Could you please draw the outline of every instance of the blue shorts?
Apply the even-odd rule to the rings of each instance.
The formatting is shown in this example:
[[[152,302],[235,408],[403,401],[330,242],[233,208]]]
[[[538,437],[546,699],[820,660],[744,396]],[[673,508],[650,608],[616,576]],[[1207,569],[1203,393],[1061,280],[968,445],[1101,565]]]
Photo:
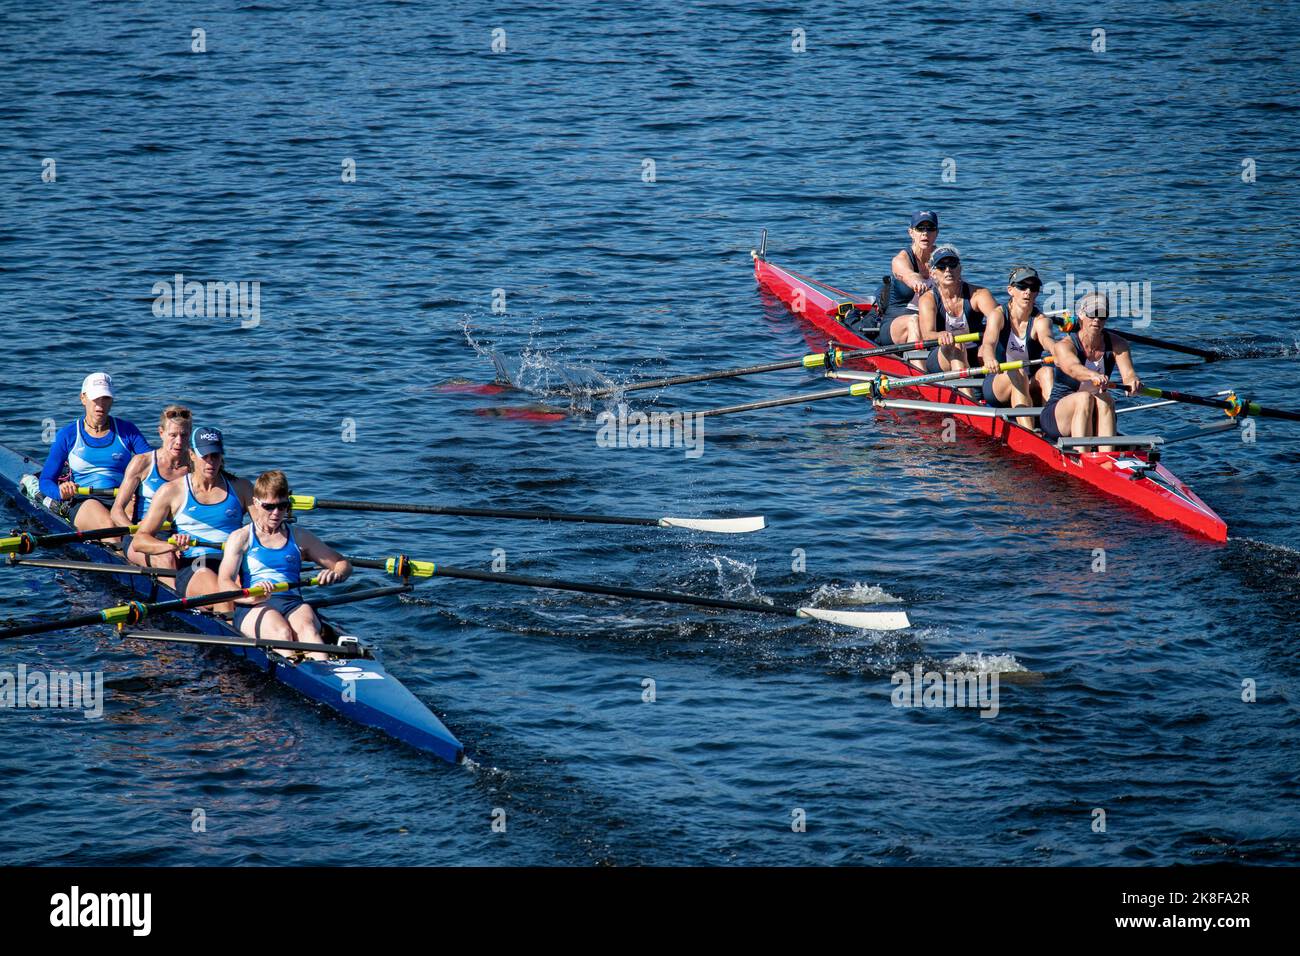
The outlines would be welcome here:
[[[928,373],[938,373],[944,371],[940,366],[939,362],[940,354],[940,348],[937,347],[930,350],[926,360],[926,364],[925,368]],[[965,352],[965,356],[968,366],[974,366],[979,364],[977,351],[967,348]]]
[[[218,570],[220,563],[220,555],[205,555],[189,559],[182,557],[178,557],[174,589],[178,595],[184,597],[189,584],[196,571],[205,567],[214,573]]]
[[[266,601],[255,605],[244,605],[236,604],[233,616],[233,626],[242,633],[242,625],[246,617],[253,611],[259,608],[268,607],[277,611],[287,619],[290,614],[305,603],[300,594],[289,592],[270,595]]]
[[[1062,437],[1056,422],[1055,412],[1060,399],[1053,399],[1046,404],[1039,418],[1039,426],[1045,436],[1054,443]]]

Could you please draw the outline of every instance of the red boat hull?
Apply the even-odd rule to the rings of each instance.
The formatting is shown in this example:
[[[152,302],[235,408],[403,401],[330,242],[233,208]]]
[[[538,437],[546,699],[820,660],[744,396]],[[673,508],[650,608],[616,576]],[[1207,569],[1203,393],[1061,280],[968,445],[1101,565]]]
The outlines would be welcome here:
[[[1053,469],[1083,481],[1101,491],[1216,542],[1227,541],[1226,523],[1182,481],[1160,463],[1150,472],[1139,475],[1116,463],[1120,458],[1147,460],[1146,454],[1137,452],[1066,454],[1037,433],[1005,418],[959,416],[959,420],[974,430],[995,439],[1013,451],[1037,459]],[[836,317],[837,300],[812,284],[755,255],[755,277],[760,287],[772,293],[794,312],[834,341],[849,348],[871,348],[877,344],[846,328]],[[961,406],[980,406],[953,387],[933,385],[909,389],[925,400]],[[918,373],[899,357],[879,356],[867,360],[886,375],[901,377]]]

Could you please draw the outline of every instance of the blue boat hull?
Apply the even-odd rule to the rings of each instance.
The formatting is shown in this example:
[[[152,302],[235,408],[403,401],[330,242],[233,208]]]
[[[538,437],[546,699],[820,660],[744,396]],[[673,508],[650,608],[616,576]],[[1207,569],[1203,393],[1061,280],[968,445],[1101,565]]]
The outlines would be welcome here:
[[[434,713],[372,657],[294,663],[258,648],[225,648],[227,652],[272,675],[275,680],[352,721],[379,730],[400,741],[456,764],[463,758],[463,746]],[[42,464],[0,445],[0,490],[8,495],[20,512],[40,522],[49,534],[72,530],[66,521],[28,500],[17,486],[23,475],[38,471]],[[135,575],[112,575],[112,580],[133,590],[145,600],[168,600],[175,592],[150,577]],[[222,621],[205,614],[179,612],[175,615],[201,633],[229,637],[243,637]],[[106,564],[125,563],[116,554],[97,544],[86,542],[66,546],[83,560]]]

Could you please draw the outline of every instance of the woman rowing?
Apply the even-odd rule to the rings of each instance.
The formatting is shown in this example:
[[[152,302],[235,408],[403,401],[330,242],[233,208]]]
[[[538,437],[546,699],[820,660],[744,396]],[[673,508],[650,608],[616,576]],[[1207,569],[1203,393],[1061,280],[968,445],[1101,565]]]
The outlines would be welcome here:
[[[95,372],[84,378],[80,396],[84,416],[61,429],[56,435],[39,478],[39,490],[49,505],[55,506],[79,531],[113,527],[109,505],[93,497],[84,497],[69,505],[62,504],[77,499],[79,486],[110,494],[120,483],[132,456],[152,450],[142,433],[132,422],[110,416],[114,398],[112,379],[106,372]]]
[[[929,351],[925,366],[927,372],[951,371],[970,367],[977,351],[974,347],[953,344],[955,336],[971,333],[983,334],[988,320],[997,312],[998,305],[987,288],[970,285],[962,279],[960,255],[954,246],[945,244],[936,247],[932,254],[931,269],[936,284],[927,295],[922,295],[919,307],[920,339],[938,339],[939,347]]]
[[[1021,265],[1013,267],[1008,280],[1006,304],[997,309],[987,323],[978,356],[986,369],[1007,362],[1036,361],[1044,355],[1052,356],[1055,344],[1050,319],[1035,305],[1042,283],[1035,268]],[[1040,406],[1052,392],[1053,372],[1051,366],[1043,365],[1034,370],[1014,370],[988,375],[983,382],[983,399],[990,406],[1002,408]],[[1025,416],[1019,420],[1027,427],[1034,426],[1033,417]]]
[[[917,312],[920,297],[932,287],[929,265],[938,230],[938,214],[929,210],[917,212],[912,216],[909,234],[911,241],[910,247],[899,251],[892,260],[889,280],[882,289],[882,295],[887,296],[886,308],[881,320],[876,340],[879,345],[919,341],[920,335]]]
[[[181,596],[194,597],[219,591],[217,572],[222,545],[232,533],[242,526],[245,513],[253,497],[252,485],[245,479],[229,476],[224,472],[224,447],[221,431],[210,427],[200,427],[193,430],[190,442],[190,466],[187,474],[167,483],[154,494],[149,508],[132,543],[133,547],[142,554],[159,555],[170,553],[177,555],[177,571],[174,588]],[[168,540],[159,539],[158,534],[165,521],[172,521],[176,534]],[[230,611],[232,604],[216,605],[217,611]]]
[[[304,558],[319,566],[318,579],[323,585],[345,580],[353,570],[348,560],[309,531],[291,526],[291,492],[285,474],[279,470],[263,473],[253,486],[251,522],[228,537],[218,576],[220,591],[268,583],[299,583]],[[286,591],[259,598],[237,600],[234,612],[234,625],[247,637],[322,645],[320,620],[298,592]],[[327,659],[325,654],[309,653],[312,659]]]
[[[162,412],[158,429],[162,447],[150,452],[136,455],[127,467],[111,510],[112,525],[120,526],[138,523],[147,513],[153,497],[165,484],[189,473],[189,457],[188,442],[192,427],[192,416],[189,409],[180,405],[169,405]],[[176,568],[175,552],[149,555],[136,550],[132,537],[126,551],[127,559],[136,565]]]
[[[1104,327],[1109,315],[1109,301],[1104,295],[1093,293],[1080,298],[1076,310],[1081,328],[1057,342],[1054,349],[1056,370],[1054,387],[1040,417],[1040,427],[1050,440],[1075,437],[1110,437],[1117,434],[1114,398],[1107,392],[1114,369],[1118,367],[1129,395],[1136,395],[1142,383],[1132,364],[1128,342],[1116,333],[1109,332]],[[1099,446],[1096,451],[1113,452],[1113,446]]]

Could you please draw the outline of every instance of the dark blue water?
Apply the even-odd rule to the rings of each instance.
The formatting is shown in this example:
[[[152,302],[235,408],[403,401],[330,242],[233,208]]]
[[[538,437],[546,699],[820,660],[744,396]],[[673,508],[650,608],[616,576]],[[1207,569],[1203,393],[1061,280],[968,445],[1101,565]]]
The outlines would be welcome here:
[[[1261,356],[1208,365],[1140,349],[1143,378],[1188,391],[1246,388],[1256,400],[1292,406],[1297,350],[1287,295],[1296,247],[1300,35],[1286,5],[893,5],[866,13],[857,5],[517,5],[508,10],[352,1],[320,4],[65,6],[59,16],[4,3],[0,294],[4,300],[0,443],[38,454],[44,420],[71,421],[82,376],[103,367],[119,382],[118,412],[151,430],[161,404],[180,399],[226,432],[231,465],[245,475],[281,466],[300,491],[332,496],[656,514],[765,513],[769,531],[737,538],[635,529],[320,513],[299,520],[351,549],[486,568],[501,548],[510,570],[795,603],[906,602],[916,627],[882,638],[825,626],[448,581],[423,584],[412,599],[340,609],[335,618],[382,646],[387,664],[466,741],[473,765],[452,769],[332,717],[210,653],[171,647],[147,656],[96,628],[4,643],[0,665],[104,670],[111,689],[103,721],[27,711],[0,713],[6,798],[0,805],[0,859],[7,863],[789,864],[1294,862],[1299,859],[1295,500],[1300,434],[1288,423],[1262,422],[1253,445],[1229,436],[1172,447],[1165,461],[1228,521],[1226,547],[1193,538],[970,437],[944,444],[930,422],[832,402],[710,422],[705,451],[598,448],[594,416],[519,417],[535,405],[568,410],[556,387],[600,372],[616,380],[794,357],[808,349],[799,324],[754,289],[747,252],[767,226],[774,260],[856,291],[871,291],[917,206],[936,207],[972,278],[995,288],[1011,262],[1032,261],[1043,273],[1152,283],[1153,333]],[[891,674],[915,666],[1006,671],[999,714],[891,707]],[[26,619],[115,600],[86,576],[9,568],[0,577],[1,616]],[[260,320],[155,315],[153,286],[173,277],[260,283]],[[701,408],[817,386],[794,372],[640,397],[666,408]],[[481,396],[445,386],[493,381],[499,369],[530,389]],[[1216,419],[1179,408],[1143,428]]]

